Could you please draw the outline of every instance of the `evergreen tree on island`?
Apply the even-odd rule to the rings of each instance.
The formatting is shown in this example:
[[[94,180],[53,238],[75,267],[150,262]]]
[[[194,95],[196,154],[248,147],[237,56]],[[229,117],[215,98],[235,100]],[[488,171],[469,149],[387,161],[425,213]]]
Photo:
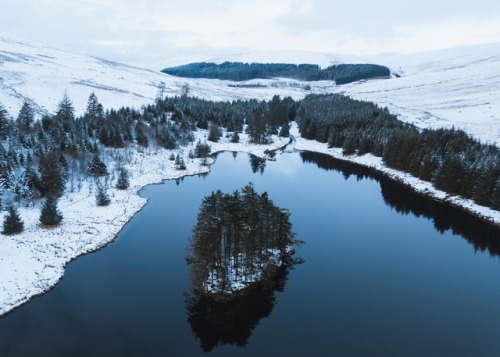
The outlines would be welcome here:
[[[41,224],[45,226],[54,226],[60,224],[63,218],[57,208],[57,198],[53,196],[48,196],[45,201],[44,205],[41,211],[40,220]]]
[[[197,223],[193,229],[193,235],[190,239],[188,250],[190,254],[187,259],[191,266],[191,282],[194,289],[219,301],[223,301],[234,297],[234,293],[242,289],[241,286],[249,287],[259,285],[272,277],[277,268],[285,263],[289,256],[291,247],[296,244],[303,243],[293,239],[294,235],[288,210],[277,207],[269,198],[267,192],[259,195],[255,190],[253,184],[251,182],[240,191],[236,191],[232,194],[224,194],[219,190],[210,194],[203,199],[198,216]]]
[[[13,235],[22,232],[24,228],[24,224],[19,215],[19,214],[13,205],[9,205],[7,209],[8,213],[4,218],[3,229],[2,233],[6,235]]]

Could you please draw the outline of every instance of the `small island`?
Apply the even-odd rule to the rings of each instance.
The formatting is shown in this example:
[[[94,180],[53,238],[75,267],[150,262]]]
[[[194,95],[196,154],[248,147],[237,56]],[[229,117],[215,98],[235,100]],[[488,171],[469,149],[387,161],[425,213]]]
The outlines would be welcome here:
[[[255,190],[254,184],[250,183],[244,187],[230,194],[223,193],[219,190],[203,198],[196,224],[189,242],[187,260],[190,265],[191,286],[196,293],[209,297],[216,301],[223,302],[248,293],[258,287],[263,288],[272,287],[275,274],[280,267],[286,266],[294,252],[293,246],[304,243],[294,239],[289,210],[277,207],[265,192],[259,195]]]

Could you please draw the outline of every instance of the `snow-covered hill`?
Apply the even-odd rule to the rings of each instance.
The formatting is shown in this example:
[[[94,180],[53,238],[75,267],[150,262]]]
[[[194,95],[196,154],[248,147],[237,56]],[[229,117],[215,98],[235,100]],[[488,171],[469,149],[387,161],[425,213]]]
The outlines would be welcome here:
[[[457,127],[482,140],[500,145],[500,43],[474,46],[408,55],[385,55],[372,58],[361,58],[310,52],[292,51],[254,52],[217,57],[199,56],[195,58],[174,59],[166,61],[166,65],[171,66],[203,61],[218,63],[226,61],[266,63],[276,62],[287,63],[312,63],[324,66],[341,63],[373,63],[388,66],[393,74],[399,75],[386,80],[363,81],[335,87],[331,82],[309,83],[315,92],[341,92],[358,99],[373,101],[383,106],[388,106],[392,112],[398,114],[401,120],[413,123],[422,128]],[[263,86],[290,87],[299,85],[294,81],[282,79],[259,80],[240,83],[244,84],[259,84]],[[225,84],[221,81],[210,80],[214,83]]]
[[[500,145],[500,43],[498,43],[401,56],[380,56],[376,60],[390,67],[392,72],[400,73],[402,78],[392,78],[388,80],[352,83],[336,89],[356,98],[373,101],[388,107],[403,120],[413,123],[420,127],[449,127],[453,126],[461,128],[479,139]]]
[[[229,56],[192,58],[191,61],[209,60],[220,63],[226,61],[261,62],[315,63],[324,66],[341,62],[370,62],[389,66],[393,72],[400,74],[400,78],[359,82],[336,87],[332,81],[304,82],[287,79],[254,80],[237,83],[219,80],[178,78],[150,70],[130,66],[93,57],[66,52],[23,40],[14,39],[10,36],[0,37],[0,101],[15,117],[26,97],[36,103],[40,112],[54,112],[64,93],[68,94],[73,101],[78,114],[83,113],[89,94],[94,91],[105,108],[128,106],[138,107],[152,102],[156,96],[161,82],[165,83],[165,95],[179,95],[184,84],[189,83],[191,95],[214,100],[255,99],[269,99],[275,94],[299,99],[310,93],[342,92],[358,99],[373,101],[383,106],[387,106],[403,120],[414,123],[420,127],[459,127],[481,140],[500,145],[500,44],[484,45],[411,55],[385,56],[363,60],[358,58],[298,51],[252,52]],[[191,62],[185,59],[165,60],[165,66],[183,64]]]
[[[89,56],[62,51],[25,40],[16,39],[5,35],[0,37],[0,101],[12,115],[16,116],[24,100],[29,99],[34,103],[39,113],[54,112],[66,91],[74,103],[77,114],[83,114],[89,94],[94,91],[105,108],[116,108],[122,106],[139,107],[153,102],[157,94],[161,82],[165,83],[165,95],[180,95],[185,82],[189,84],[191,95],[216,100],[248,99],[252,98],[269,99],[275,94],[282,95],[290,95],[297,99],[302,97],[307,93],[302,89],[308,84],[287,81],[278,85],[273,84],[268,88],[237,88],[229,87],[230,82],[178,78],[155,71],[144,69]],[[322,85],[312,84],[312,91],[324,91]]]

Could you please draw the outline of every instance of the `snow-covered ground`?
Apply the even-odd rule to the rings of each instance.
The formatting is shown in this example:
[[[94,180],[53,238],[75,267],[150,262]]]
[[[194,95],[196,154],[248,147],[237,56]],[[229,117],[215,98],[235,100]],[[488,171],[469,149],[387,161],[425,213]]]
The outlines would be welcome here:
[[[131,148],[110,150],[116,158],[121,158],[130,174],[130,188],[124,191],[112,188],[108,190],[112,203],[106,207],[98,207],[95,202],[95,184],[86,181],[79,192],[66,193],[58,205],[64,217],[62,225],[54,228],[43,228],[39,226],[40,207],[20,208],[20,214],[26,228],[21,234],[10,236],[0,235],[0,316],[26,302],[31,298],[50,289],[63,277],[66,264],[80,255],[97,250],[113,240],[125,224],[146,204],[147,200],[138,195],[138,191],[146,185],[160,182],[166,179],[175,179],[183,176],[209,172],[209,167],[201,165],[202,159],[188,159],[188,151],[193,149],[198,139],[206,140],[209,131],[201,130],[195,132],[196,141],[188,147],[183,147],[180,152],[186,162],[187,170],[181,171],[175,169],[174,162],[168,159],[173,151],[162,149],[142,149]],[[276,149],[288,143],[288,138],[273,137],[274,143],[269,145],[261,145],[249,144],[247,134],[240,134],[240,143],[231,143],[229,138],[223,137],[219,143],[209,143],[213,152],[226,150],[250,153],[265,159],[267,149]],[[2,223],[5,212],[0,214]]]
[[[284,51],[254,52],[216,57],[203,56],[195,58],[165,59],[165,66],[185,64],[193,61],[208,60],[219,63],[224,61],[306,63],[318,64],[324,66],[341,63],[375,63],[385,65],[402,77],[386,79],[363,81],[337,87],[332,81],[305,82],[282,78],[236,82],[206,79],[190,79],[176,77],[150,70],[134,67],[89,56],[62,51],[5,35],[0,35],[0,101],[13,116],[17,115],[24,99],[28,99],[35,103],[40,113],[49,112],[53,114],[65,91],[73,101],[77,114],[83,114],[90,93],[94,91],[105,108],[117,108],[123,106],[139,107],[152,102],[156,98],[161,81],[165,84],[165,95],[180,95],[185,82],[189,84],[191,95],[213,100],[258,99],[270,99],[273,95],[288,96],[299,99],[310,93],[344,93],[358,99],[373,101],[382,106],[386,106],[402,120],[413,123],[422,128],[458,127],[481,140],[500,145],[500,44],[481,45],[412,55],[389,55],[366,59],[348,56],[299,51]],[[262,87],[241,87],[257,84]]]
[[[309,83],[312,87],[310,91],[303,90],[308,83],[295,81],[289,86],[278,81],[279,85],[270,84],[268,88],[239,88],[229,87],[235,82],[179,78],[155,71],[135,67],[89,56],[58,50],[25,40],[14,39],[10,36],[0,35],[0,101],[12,116],[16,117],[25,99],[31,100],[39,113],[54,113],[65,92],[69,95],[73,102],[76,114],[80,115],[84,113],[89,95],[94,91],[104,108],[116,108],[127,106],[139,108],[143,105],[151,104],[156,97],[161,83],[165,85],[164,95],[174,96],[182,93],[182,87],[187,83],[190,89],[190,95],[212,100],[222,101],[255,98],[261,100],[271,99],[273,95],[288,96],[299,99],[311,92],[324,92],[324,84],[318,86],[313,82]]]
[[[269,99],[275,94],[299,99],[309,93],[343,92],[356,98],[373,101],[386,106],[402,120],[414,123],[420,127],[458,126],[479,139],[500,145],[500,44],[478,46],[417,55],[386,57],[373,62],[387,65],[403,77],[384,80],[376,80],[336,86],[330,81],[302,82],[286,79],[255,80],[246,82],[234,82],[204,79],[185,79],[92,57],[62,51],[26,41],[0,36],[0,101],[12,115],[16,116],[24,100],[29,99],[35,104],[39,113],[54,112],[65,91],[73,101],[77,114],[83,113],[89,94],[94,91],[105,108],[150,104],[156,96],[161,82],[165,84],[165,95],[179,95],[185,83],[189,84],[191,95],[216,100],[251,99]],[[67,194],[60,202],[60,207],[64,212],[64,223],[59,228],[45,229],[38,226],[39,208],[21,209],[21,215],[25,223],[25,232],[16,236],[0,236],[0,316],[27,301],[31,297],[45,291],[57,283],[64,273],[64,265],[78,256],[103,246],[113,239],[127,221],[146,204],[146,199],[139,197],[136,192],[145,185],[186,175],[206,172],[208,168],[196,160],[187,159],[188,150],[184,149],[187,170],[182,172],[175,170],[168,150],[150,151],[129,150],[130,160],[126,166],[131,173],[131,187],[125,191],[110,189],[113,204],[106,208],[96,207],[91,185],[84,186],[80,192]],[[384,167],[380,159],[371,155],[343,157],[340,149],[328,149],[325,144],[302,139],[297,134],[297,128],[291,129],[297,140],[295,148],[326,153],[335,157],[372,167],[429,195],[462,206],[499,224],[500,212],[476,205],[472,201],[451,197],[410,175]],[[241,135],[242,144],[231,144],[227,138],[220,144],[211,144],[213,151],[229,150],[250,152],[262,157],[265,150],[283,146],[287,140],[280,138],[271,146],[248,145],[245,135]],[[324,64],[320,58],[300,55],[299,62]],[[266,87],[229,87],[235,84],[260,84]],[[227,57],[223,60],[249,61],[252,57],[241,57]]]
[[[394,75],[389,79],[362,81],[336,87],[331,81],[313,82],[300,82],[286,79],[254,80],[237,84],[258,84],[278,90],[288,88],[295,98],[294,89],[299,88],[307,94],[303,89],[307,85],[311,86],[312,92],[321,93],[336,92],[345,94],[357,99],[371,101],[387,107],[403,121],[410,122],[422,128],[459,127],[482,141],[500,145],[500,43],[496,43],[406,55],[385,55],[372,58],[361,58],[338,55],[332,55],[310,52],[293,52],[279,51],[267,53],[256,52],[216,57],[201,57],[181,60],[165,61],[177,65],[205,60],[220,63],[226,61],[256,62],[263,63],[277,62],[290,63],[310,63],[324,66],[341,63],[373,63],[388,66]],[[212,83],[224,86],[227,81],[207,80]],[[260,92],[257,87],[254,93]]]
[[[372,168],[383,173],[392,179],[398,181],[427,196],[464,208],[468,211],[493,223],[500,227],[500,212],[493,209],[476,204],[473,200],[462,198],[458,196],[452,196],[447,193],[433,187],[432,183],[420,180],[419,178],[415,177],[408,173],[386,167],[382,162],[382,158],[369,154],[361,155],[363,156],[351,155],[346,156],[342,154],[342,148],[328,148],[327,144],[312,140],[308,140],[301,137],[296,123],[293,123],[290,129],[290,134],[294,136],[296,140],[294,148],[297,150],[305,150],[329,155],[335,158],[355,163],[364,166]]]
[[[386,106],[402,120],[413,123],[421,128],[458,127],[479,139],[500,146],[500,43],[467,47],[403,56],[385,56],[375,59],[390,68],[391,72],[401,74],[400,78],[359,82],[337,87],[337,90],[358,99],[373,101],[382,106]]]

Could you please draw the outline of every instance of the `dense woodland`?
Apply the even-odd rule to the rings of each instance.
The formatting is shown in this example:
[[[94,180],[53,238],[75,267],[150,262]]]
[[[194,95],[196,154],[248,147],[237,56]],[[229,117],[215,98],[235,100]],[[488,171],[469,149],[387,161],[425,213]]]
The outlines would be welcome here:
[[[469,136],[464,131],[453,129],[421,130],[412,125],[401,122],[385,108],[381,108],[372,103],[357,101],[341,95],[309,95],[300,103],[297,120],[302,137],[328,143],[328,146],[342,148],[345,155],[357,154],[362,155],[369,153],[382,158],[386,166],[410,173],[425,181],[432,181],[435,187],[448,193],[474,199],[479,204],[500,210],[500,149],[493,145],[483,144]]]
[[[162,72],[180,77],[195,78],[205,78],[226,80],[241,81],[259,78],[263,79],[277,77],[291,78],[306,81],[333,80],[338,84],[345,84],[364,79],[390,76],[390,70],[384,66],[372,64],[343,64],[335,65],[322,69],[319,65],[311,64],[299,64],[301,65],[277,63],[267,64],[256,63],[226,62],[220,64],[201,62],[163,69]]]
[[[203,293],[209,292],[215,296],[222,295],[230,295],[234,292],[233,286],[235,282],[250,284],[271,279],[277,269],[288,254],[288,249],[298,242],[293,239],[294,235],[288,210],[276,207],[266,192],[259,195],[251,182],[240,190],[241,192],[237,190],[231,194],[225,194],[218,190],[203,198],[188,249],[189,255],[187,259],[191,266],[191,282],[194,289]]]
[[[102,205],[110,203],[105,190],[112,185],[121,189],[128,187],[128,172],[118,164],[108,167],[113,155],[125,147],[136,151],[161,148],[174,150],[194,141],[193,130],[209,129],[209,141],[219,141],[224,129],[232,142],[239,142],[239,134],[246,130],[252,142],[260,144],[269,143],[272,135],[289,136],[289,121],[297,120],[302,137],[326,143],[331,147],[341,147],[346,155],[371,153],[382,158],[387,166],[408,172],[426,181],[431,181],[438,188],[451,194],[473,199],[479,204],[500,210],[500,151],[496,146],[483,144],[457,129],[422,130],[400,121],[385,108],[381,108],[372,103],[353,100],[343,95],[310,95],[301,101],[275,96],[271,101],[249,101],[215,102],[189,97],[187,88],[182,96],[162,98],[158,97],[155,102],[140,109],[125,107],[105,111],[93,93],[89,96],[86,114],[76,117],[71,100],[66,95],[60,102],[56,113],[35,118],[35,112],[29,101],[25,102],[16,118],[12,118],[0,104],[0,209],[9,211],[5,219],[3,233],[13,235],[23,229],[15,207],[43,203],[45,217],[41,217],[41,225],[54,225],[60,223],[65,213],[57,210],[57,201],[65,192],[81,190],[82,180],[92,181],[98,186],[96,203]],[[210,153],[210,146],[200,141],[189,157],[207,157]],[[171,155],[179,170],[185,169],[185,157]]]
[[[45,202],[43,213],[49,216],[39,217],[42,225],[57,225],[62,221],[64,213],[57,210],[57,200],[67,191],[73,192],[82,189],[82,181],[94,182],[97,186],[96,205],[106,205],[110,203],[106,190],[111,184],[120,189],[128,188],[128,173],[122,166],[115,167],[113,172],[109,171],[106,163],[113,160],[113,153],[119,153],[121,149],[128,147],[134,150],[144,150],[148,148],[176,150],[194,141],[193,131],[200,129],[210,129],[208,140],[219,141],[224,127],[233,142],[239,142],[239,134],[245,130],[253,142],[261,144],[270,142],[270,135],[277,134],[288,136],[288,122],[295,117],[296,104],[290,97],[281,100],[277,97],[269,102],[250,101],[224,102],[212,102],[184,96],[163,99],[159,98],[153,104],[137,109],[127,107],[105,111],[93,92],[89,97],[86,113],[76,118],[71,100],[67,95],[62,99],[55,114],[42,116],[38,121],[32,106],[27,100],[16,118],[11,118],[0,104],[0,209],[9,211],[4,223],[3,234],[16,234],[23,230],[16,207]],[[198,142],[189,157],[205,158],[210,154],[210,147],[205,142]],[[172,155],[171,159],[179,170],[185,169],[185,158]],[[111,177],[117,178],[113,183]]]

